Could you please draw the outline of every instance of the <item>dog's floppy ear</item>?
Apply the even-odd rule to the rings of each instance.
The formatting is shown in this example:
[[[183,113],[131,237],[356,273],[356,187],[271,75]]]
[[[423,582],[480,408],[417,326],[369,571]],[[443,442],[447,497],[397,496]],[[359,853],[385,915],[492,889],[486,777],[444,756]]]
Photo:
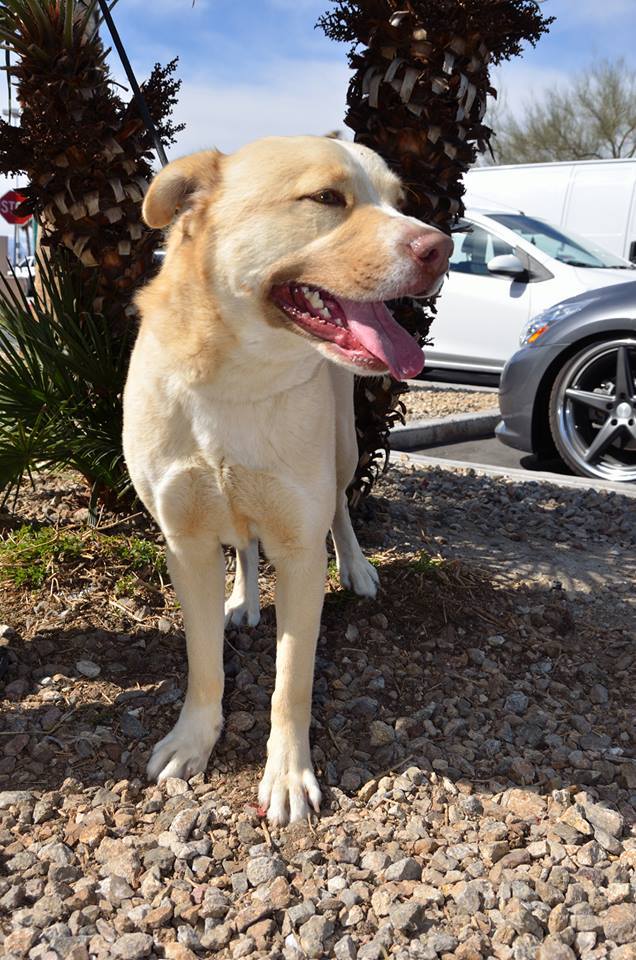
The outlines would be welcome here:
[[[162,169],[152,182],[143,202],[142,213],[145,223],[152,228],[162,228],[168,225],[177,211],[185,206],[189,197],[200,190],[212,189],[218,182],[220,177],[220,161],[223,155],[218,150],[208,150],[195,153],[172,162]]]

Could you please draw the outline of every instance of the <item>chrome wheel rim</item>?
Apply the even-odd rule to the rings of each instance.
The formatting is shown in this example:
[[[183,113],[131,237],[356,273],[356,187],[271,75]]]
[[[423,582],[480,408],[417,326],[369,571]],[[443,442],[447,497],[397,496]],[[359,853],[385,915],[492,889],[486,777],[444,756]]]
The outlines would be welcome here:
[[[626,482],[636,481],[636,340],[626,339],[609,342],[592,344],[578,356],[560,385],[557,394],[557,421],[561,439],[571,459],[583,474],[613,481]]]

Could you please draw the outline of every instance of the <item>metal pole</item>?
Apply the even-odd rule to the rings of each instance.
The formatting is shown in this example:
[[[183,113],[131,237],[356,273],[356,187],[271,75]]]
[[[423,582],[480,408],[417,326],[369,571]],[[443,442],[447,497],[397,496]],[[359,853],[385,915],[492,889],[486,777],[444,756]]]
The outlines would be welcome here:
[[[139,112],[154,143],[155,150],[162,166],[166,166],[168,162],[164,148],[151,117],[146,103],[115,25],[108,6],[107,0],[98,0],[101,11],[114,43],[131,86]]]

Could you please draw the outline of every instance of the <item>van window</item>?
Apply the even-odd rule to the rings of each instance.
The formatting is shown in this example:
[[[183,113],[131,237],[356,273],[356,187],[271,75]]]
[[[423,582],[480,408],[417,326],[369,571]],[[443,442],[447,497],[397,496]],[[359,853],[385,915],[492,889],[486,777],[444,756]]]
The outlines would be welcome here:
[[[488,262],[495,256],[514,254],[514,248],[505,241],[473,223],[467,233],[454,233],[454,250],[449,262],[451,271],[483,276],[494,277],[487,269]]]

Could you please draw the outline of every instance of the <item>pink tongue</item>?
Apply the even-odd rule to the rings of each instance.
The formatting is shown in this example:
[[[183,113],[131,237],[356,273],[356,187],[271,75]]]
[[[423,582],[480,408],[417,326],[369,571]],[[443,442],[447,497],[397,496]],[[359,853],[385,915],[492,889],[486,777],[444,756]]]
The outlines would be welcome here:
[[[360,302],[338,299],[345,312],[349,329],[360,343],[377,358],[383,360],[395,379],[403,380],[415,377],[423,368],[425,360],[423,352],[412,337],[397,323],[384,303],[380,302]]]

